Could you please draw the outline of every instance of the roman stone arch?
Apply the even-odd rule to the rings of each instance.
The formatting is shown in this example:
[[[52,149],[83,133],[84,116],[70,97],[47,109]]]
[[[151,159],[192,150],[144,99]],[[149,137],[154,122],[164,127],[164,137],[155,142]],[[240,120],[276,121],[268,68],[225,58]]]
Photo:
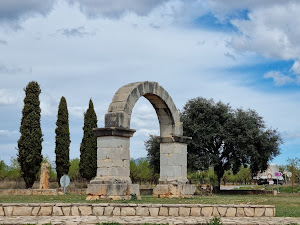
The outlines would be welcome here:
[[[157,114],[160,126],[160,136],[164,137],[177,136],[183,136],[182,122],[181,124],[178,111],[172,99],[169,95],[168,92],[157,83],[155,82],[147,82],[141,82],[131,83],[124,86],[119,89],[115,94],[109,107],[108,112],[105,117],[105,127],[117,127],[130,128],[130,123],[132,110],[135,104],[140,97],[144,96],[153,106]]]
[[[138,99],[143,96],[148,99],[153,106],[157,114],[160,127],[160,175],[159,184],[154,190],[154,196],[167,197],[178,197],[191,196],[195,190],[194,186],[187,184],[187,143],[189,138],[183,136],[183,130],[178,111],[172,99],[167,92],[158,83],[145,81],[127,84],[119,89],[115,94],[109,107],[108,112],[105,116],[105,127],[94,129],[94,132],[97,137],[97,176],[90,183],[87,190],[88,198],[92,199],[96,198],[129,199],[132,193],[139,195],[139,186],[131,184],[130,173],[130,155],[129,151],[130,145],[130,139],[136,131],[130,127],[131,114],[134,106]]]

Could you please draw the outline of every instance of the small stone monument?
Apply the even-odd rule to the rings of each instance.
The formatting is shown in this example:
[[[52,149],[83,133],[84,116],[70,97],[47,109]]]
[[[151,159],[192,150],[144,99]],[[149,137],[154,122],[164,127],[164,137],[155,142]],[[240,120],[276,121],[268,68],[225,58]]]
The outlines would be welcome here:
[[[41,167],[40,183],[40,184],[39,188],[42,189],[49,189],[49,164],[47,163],[43,163]]]

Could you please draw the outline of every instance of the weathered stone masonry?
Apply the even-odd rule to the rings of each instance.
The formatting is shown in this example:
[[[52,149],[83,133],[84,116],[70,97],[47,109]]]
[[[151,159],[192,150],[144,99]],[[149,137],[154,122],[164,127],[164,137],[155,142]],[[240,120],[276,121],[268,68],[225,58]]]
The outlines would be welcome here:
[[[128,84],[120,88],[115,94],[109,107],[108,112],[105,116],[105,128],[98,128],[93,131],[97,137],[98,149],[97,154],[97,177],[88,184],[87,192],[89,200],[101,198],[116,199],[130,199],[130,194],[135,194],[139,195],[139,190],[138,185],[133,185],[129,177],[130,171],[129,165],[130,155],[129,151],[130,145],[130,139],[136,130],[130,129],[131,114],[134,106],[138,99],[143,96],[148,99],[153,106],[157,114],[160,127],[160,173],[159,184],[153,191],[155,197],[191,197],[195,191],[195,186],[188,184],[187,176],[187,144],[190,138],[183,136],[183,130],[178,111],[172,99],[167,92],[157,82],[139,82]]]
[[[35,203],[22,204],[12,203],[0,203],[0,216],[142,216],[146,217],[149,216],[153,217],[166,216],[197,217],[207,217],[211,216],[224,217],[275,217],[275,206],[269,205],[212,205],[190,204],[129,204],[103,203],[99,204],[55,203],[45,203],[41,204]]]

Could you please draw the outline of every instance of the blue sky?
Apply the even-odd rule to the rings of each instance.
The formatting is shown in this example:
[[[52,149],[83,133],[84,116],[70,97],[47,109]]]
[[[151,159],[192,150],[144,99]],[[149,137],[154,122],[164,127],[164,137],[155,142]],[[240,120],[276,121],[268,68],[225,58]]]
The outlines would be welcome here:
[[[16,157],[16,150],[24,96],[23,88],[32,80],[38,81],[41,86],[42,130],[44,135],[43,154],[54,161],[55,135],[55,124],[60,96],[66,96],[70,117],[71,147],[70,152],[71,158],[79,157],[79,148],[82,137],[83,115],[88,106],[89,99],[92,98],[98,118],[98,127],[104,127],[104,117],[110,102],[118,88],[128,83],[140,81],[156,81],[169,92],[178,109],[182,109],[185,103],[190,99],[200,96],[229,103],[235,108],[254,109],[264,118],[268,127],[276,128],[282,135],[284,142],[280,147],[282,154],[274,159],[272,163],[285,164],[288,158],[300,157],[300,103],[300,30],[295,28],[300,26],[299,14],[300,8],[300,1],[264,0],[143,0],[43,0],[22,1],[18,0],[0,1],[0,159],[9,164],[11,157]],[[144,142],[149,134],[159,134],[158,122],[155,112],[150,103],[141,98],[134,107],[131,128],[138,130],[131,141],[131,158],[146,156]]]

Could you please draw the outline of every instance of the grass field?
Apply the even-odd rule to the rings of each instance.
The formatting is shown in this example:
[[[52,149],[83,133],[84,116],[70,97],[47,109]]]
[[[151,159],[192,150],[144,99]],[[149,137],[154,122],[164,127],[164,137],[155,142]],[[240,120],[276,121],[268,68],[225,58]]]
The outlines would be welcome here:
[[[120,203],[137,203],[178,204],[247,204],[270,205],[275,205],[276,209],[276,217],[300,217],[300,195],[294,194],[281,194],[276,196],[268,195],[223,195],[201,196],[196,196],[191,199],[175,199],[153,198],[152,196],[146,195],[142,196],[142,200],[132,201],[113,201],[105,200],[93,201],[93,203],[105,203],[109,202]],[[0,195],[0,203],[86,203],[92,203],[85,200],[86,195],[65,194],[67,195],[57,196],[14,196]]]

